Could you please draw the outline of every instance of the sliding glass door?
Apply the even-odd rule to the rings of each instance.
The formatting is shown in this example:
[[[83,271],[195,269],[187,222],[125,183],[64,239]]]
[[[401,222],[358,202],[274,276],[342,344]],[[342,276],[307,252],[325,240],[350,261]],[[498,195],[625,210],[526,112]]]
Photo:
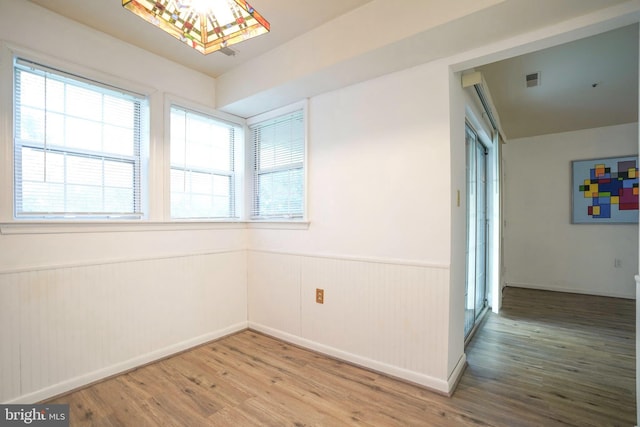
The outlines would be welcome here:
[[[487,205],[487,150],[480,140],[476,131],[467,123],[466,128],[466,167],[467,201],[467,231],[465,313],[465,338],[470,334],[483,311],[487,306]]]

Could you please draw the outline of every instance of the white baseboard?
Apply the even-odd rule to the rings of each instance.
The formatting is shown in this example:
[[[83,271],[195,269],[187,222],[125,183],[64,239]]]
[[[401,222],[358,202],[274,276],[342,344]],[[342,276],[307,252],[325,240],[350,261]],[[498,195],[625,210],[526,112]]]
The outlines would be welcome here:
[[[463,353],[462,355],[448,379],[448,395],[452,395],[456,388],[462,376],[467,365],[466,353]]]
[[[173,345],[153,351],[119,363],[52,385],[36,391],[19,396],[3,403],[8,404],[29,404],[42,401],[71,391],[145,365],[223,337],[243,330],[247,329],[247,322],[241,322],[220,330],[189,339]]]
[[[466,361],[466,356],[463,356],[464,362],[462,359],[448,380],[441,379],[377,361],[322,344],[285,332],[278,330],[253,322],[249,322],[249,328],[254,330],[290,343],[305,348],[327,355],[346,362],[402,380],[416,384],[442,394],[451,395],[460,375],[462,374]]]
[[[577,289],[553,286],[541,284],[534,284],[510,282],[506,282],[505,287],[510,287],[531,289],[538,290],[561,292],[608,297],[628,299],[636,299],[636,298],[632,291],[628,294],[622,294],[613,292],[609,292],[597,290],[593,290]]]

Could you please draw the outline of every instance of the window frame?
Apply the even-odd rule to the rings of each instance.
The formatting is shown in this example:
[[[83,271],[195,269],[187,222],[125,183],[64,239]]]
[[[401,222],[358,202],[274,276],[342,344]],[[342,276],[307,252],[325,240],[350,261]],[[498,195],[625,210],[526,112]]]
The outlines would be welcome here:
[[[150,134],[151,90],[131,83],[127,81],[119,80],[92,70],[9,45],[3,44],[0,55],[0,91],[10,96],[4,96],[0,108],[4,113],[6,127],[2,135],[6,142],[5,149],[0,152],[0,162],[8,167],[4,176],[0,181],[5,197],[0,198],[0,222],[5,227],[9,224],[76,224],[99,223],[119,224],[126,223],[139,223],[149,217],[148,188],[148,170]],[[19,140],[17,125],[17,85],[16,74],[19,67],[30,68],[57,75],[76,83],[80,86],[104,88],[111,92],[124,94],[138,101],[141,108],[135,132],[136,144],[135,152],[131,156],[110,154],[103,152],[92,152],[83,148],[55,147]],[[17,151],[19,147],[65,153],[73,157],[103,159],[130,164],[136,169],[133,179],[133,196],[139,201],[132,213],[114,214],[105,212],[85,213],[58,212],[54,213],[20,213],[17,190],[19,178],[16,174],[20,169],[16,163],[21,158]]]
[[[261,223],[300,223],[308,225],[308,194],[309,190],[308,185],[308,116],[309,102],[306,98],[305,100],[298,102],[264,113],[257,115],[247,119],[248,135],[246,139],[248,156],[247,157],[248,185],[246,202],[248,221],[256,224]],[[303,158],[302,163],[303,177],[302,216],[270,215],[266,215],[262,216],[254,214],[257,202],[256,198],[258,194],[257,183],[257,156],[255,151],[255,147],[252,127],[296,112],[301,110],[303,123]],[[267,173],[279,171],[291,170],[294,168],[280,167],[275,167],[264,172]]]
[[[244,198],[245,186],[244,182],[245,170],[245,155],[246,123],[244,119],[204,106],[174,95],[166,95],[165,96],[164,127],[165,131],[164,146],[165,157],[164,168],[164,198],[165,202],[163,207],[164,217],[166,221],[174,223],[190,223],[194,222],[213,223],[227,222],[234,223],[243,221],[245,214]],[[209,118],[234,127],[237,134],[234,138],[234,160],[232,177],[234,190],[232,195],[233,199],[231,202],[234,210],[232,217],[216,217],[206,218],[198,217],[173,217],[171,211],[171,172],[172,168],[171,161],[171,111],[174,107],[179,109]],[[207,173],[212,172],[207,169]]]

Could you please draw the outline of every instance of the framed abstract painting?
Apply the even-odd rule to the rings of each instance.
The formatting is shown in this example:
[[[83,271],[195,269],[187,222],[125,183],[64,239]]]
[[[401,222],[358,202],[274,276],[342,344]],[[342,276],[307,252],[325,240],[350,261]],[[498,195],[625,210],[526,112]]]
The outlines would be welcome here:
[[[576,224],[621,223],[638,223],[638,199],[639,189],[638,156],[628,156],[624,157],[618,157],[572,161],[572,223]]]

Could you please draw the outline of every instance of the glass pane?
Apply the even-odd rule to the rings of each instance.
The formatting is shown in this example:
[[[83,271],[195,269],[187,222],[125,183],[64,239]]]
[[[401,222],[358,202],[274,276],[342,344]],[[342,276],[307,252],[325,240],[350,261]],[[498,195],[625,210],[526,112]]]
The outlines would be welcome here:
[[[65,208],[64,201],[64,184],[57,184],[37,182],[30,182],[24,181],[22,184],[22,212],[64,212]]]
[[[65,179],[65,158],[64,154],[58,153],[48,152],[45,154],[46,162],[46,178],[47,182],[64,183]]]
[[[186,186],[186,177],[185,179],[186,172],[181,170],[172,169],[170,173],[170,184],[172,192],[186,192],[185,184]]]
[[[487,217],[486,190],[486,156],[484,147],[479,140],[476,144],[476,183],[477,187],[476,196],[476,216],[477,220],[476,235],[476,275],[475,279],[476,287],[476,299],[475,304],[476,318],[480,315],[485,304],[486,294],[486,253],[487,249],[486,240],[486,230],[487,226],[486,221]]]
[[[134,128],[135,105],[131,100],[115,98],[114,96],[104,95],[104,114],[102,120],[104,123],[132,129]]]
[[[70,117],[67,117],[65,142],[67,147],[95,151],[97,152],[102,150],[102,125],[98,122]]]
[[[195,195],[195,194],[191,196],[191,207],[190,216],[193,217],[204,218],[213,216],[212,203],[212,197],[208,195]]]
[[[189,112],[176,108],[171,109],[171,144],[170,152],[172,169],[171,176],[171,207],[172,217],[199,217],[203,218],[220,217],[231,217],[229,197],[233,164],[233,129],[209,116]],[[229,172],[229,175],[221,175],[214,172]],[[175,200],[180,200],[181,206]],[[219,196],[221,200],[214,197]]]
[[[134,208],[134,195],[132,189],[120,188],[105,188],[105,202],[104,211],[115,213],[125,213],[132,212]]]
[[[218,175],[214,175],[213,180],[213,194],[217,196],[222,196],[229,197],[231,190],[231,177],[227,176]]]
[[[37,109],[22,106],[18,108],[17,126],[19,129],[18,134],[20,139],[24,141],[30,141],[44,143],[45,127],[45,111]]]
[[[185,145],[186,127],[185,114],[184,112],[172,110],[170,128],[170,161],[172,166],[176,166],[185,167]]]
[[[74,184],[80,184],[97,186],[101,186],[103,173],[101,160],[91,158],[72,156],[67,156],[67,183]]]
[[[187,198],[184,193],[172,192],[171,195],[171,207],[172,217],[177,218],[187,218],[189,215]]]
[[[304,212],[304,138],[304,111],[300,110],[251,127],[254,142],[256,182],[255,180],[253,215],[259,217],[302,217]]]
[[[187,167],[202,169],[210,169],[214,155],[214,151],[211,143],[212,142],[192,139],[187,141],[186,158],[186,163]]]
[[[134,165],[130,163],[111,161],[104,160],[104,185],[108,187],[114,187],[132,189],[134,176]]]
[[[66,213],[101,213],[120,212],[137,213],[139,206],[140,164],[139,151],[141,129],[137,129],[146,117],[146,100],[137,99],[60,74],[54,70],[33,71],[18,60],[16,67],[17,84],[15,89],[16,109],[15,125],[16,131],[15,156],[20,166],[16,167],[15,186],[16,214],[37,213],[59,215]]]
[[[44,182],[44,153],[40,150],[35,150],[26,148],[22,150],[22,181],[31,181]]]
[[[65,144],[65,118],[63,114],[47,112],[46,117],[46,141],[47,145],[64,146]]]
[[[88,213],[103,212],[102,193],[102,187],[85,185],[72,185],[70,184],[66,186],[66,212]]]
[[[46,182],[53,182],[64,183],[64,155],[48,152],[46,153],[42,150],[37,149],[23,148],[22,151],[22,181],[44,182],[45,172],[46,174]],[[45,157],[46,159],[46,169],[45,166]]]
[[[466,129],[466,182],[467,204],[467,213],[466,223],[467,227],[466,246],[466,276],[465,299],[465,337],[470,333],[475,323],[475,272],[476,266],[475,262],[476,256],[475,252],[476,218],[476,190],[475,183],[476,171],[475,152],[476,138],[475,134],[468,126]]]
[[[487,183],[486,179],[487,163],[486,151],[484,146],[473,129],[467,126],[466,131],[467,218],[467,243],[465,311],[465,337],[471,331],[486,305],[487,292],[486,281],[486,262],[487,246],[486,242],[487,218]]]
[[[228,171],[232,169],[231,158],[232,160],[232,133],[228,126],[219,125],[211,119],[206,119],[191,115],[188,117],[186,135],[186,156],[185,163],[187,167],[206,170],[219,170]],[[176,134],[177,143],[181,142],[181,136]],[[177,164],[178,158],[173,164]],[[181,153],[176,153],[177,157]],[[185,147],[176,147],[176,149],[181,148]]]
[[[44,89],[45,85],[45,80],[44,76],[23,72],[18,72],[19,86],[19,103],[24,106],[35,107],[39,109],[45,109],[45,93]]]
[[[212,137],[213,154],[211,168],[221,171],[229,171],[233,169],[231,164],[232,158],[231,146],[232,148],[231,137],[232,137],[230,129],[226,127],[216,126],[212,126],[211,139]]]
[[[186,153],[185,164],[189,167],[204,169],[210,169],[213,156],[213,148],[211,138],[211,126],[208,120],[197,115],[188,114],[186,124]]]
[[[276,147],[274,143],[270,141],[265,139],[261,139],[259,147],[259,156],[258,160],[260,169],[266,169],[274,167],[278,165],[276,154]]]
[[[301,216],[303,209],[303,197],[304,179],[302,169],[295,169],[286,171],[261,174],[258,179],[259,203],[258,211],[260,216],[279,215]]]
[[[119,126],[105,125],[103,128],[103,136],[104,152],[107,153],[128,156],[133,156],[135,153],[135,142],[133,129],[120,127]]]
[[[63,82],[48,78],[46,81],[46,105],[47,111],[53,112],[64,113],[65,109],[65,85]]]
[[[214,196],[213,201],[213,205],[212,216],[220,218],[225,217],[231,216],[229,215],[230,209],[230,201],[229,197],[219,196]]]
[[[66,113],[69,115],[95,121],[102,121],[102,94],[88,89],[67,84],[66,97]]]
[[[191,183],[191,192],[194,193],[205,194],[209,195],[212,194],[213,188],[212,176],[210,174],[196,173],[190,173]]]

